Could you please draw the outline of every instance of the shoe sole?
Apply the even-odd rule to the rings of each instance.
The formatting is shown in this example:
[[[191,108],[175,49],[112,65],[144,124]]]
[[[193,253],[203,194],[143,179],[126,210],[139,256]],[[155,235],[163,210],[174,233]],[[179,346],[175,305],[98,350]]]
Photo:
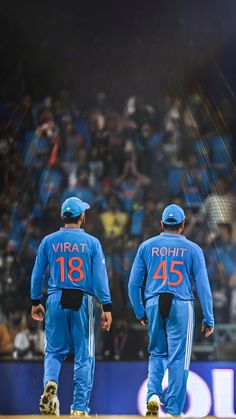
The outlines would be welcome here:
[[[57,405],[56,401],[52,401],[57,394],[57,387],[56,383],[48,383],[45,387],[44,392],[40,399],[40,405],[39,403],[40,412],[44,415],[54,415],[56,416]]]
[[[147,404],[147,409],[146,416],[158,416],[159,414],[159,405],[158,403],[153,401],[149,401]]]

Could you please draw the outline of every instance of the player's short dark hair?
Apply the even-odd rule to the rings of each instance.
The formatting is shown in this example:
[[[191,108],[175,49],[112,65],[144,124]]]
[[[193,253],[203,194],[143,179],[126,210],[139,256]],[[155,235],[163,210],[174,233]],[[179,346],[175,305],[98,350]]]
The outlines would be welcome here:
[[[178,224],[167,224],[163,223],[163,229],[166,230],[174,231],[178,231],[183,222],[182,222]],[[173,219],[169,219],[166,221],[176,221]]]
[[[80,216],[74,217],[72,217],[70,212],[65,212],[62,217],[63,222],[66,224],[77,224],[80,218]]]

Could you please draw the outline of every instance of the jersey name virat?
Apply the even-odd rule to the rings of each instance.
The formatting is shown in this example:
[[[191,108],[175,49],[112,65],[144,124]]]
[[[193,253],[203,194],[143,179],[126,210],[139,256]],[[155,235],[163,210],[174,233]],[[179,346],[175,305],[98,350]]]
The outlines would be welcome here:
[[[56,243],[56,244],[52,242],[52,247],[55,253],[60,252],[67,252],[71,253],[73,252],[84,253],[85,249],[85,246],[89,245],[86,243],[79,243],[73,242],[75,243],[67,242],[62,242]]]

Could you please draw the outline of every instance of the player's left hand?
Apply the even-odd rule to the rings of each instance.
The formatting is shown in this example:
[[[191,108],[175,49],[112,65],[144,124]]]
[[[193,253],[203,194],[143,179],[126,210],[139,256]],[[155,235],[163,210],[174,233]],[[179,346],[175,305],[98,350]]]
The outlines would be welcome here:
[[[32,306],[31,313],[32,318],[37,321],[43,321],[45,313],[45,309],[44,309],[43,305],[40,304],[36,306]]]
[[[203,332],[204,333],[206,338],[210,336],[214,331],[214,327],[211,327],[207,325],[203,324],[201,326],[201,332]]]

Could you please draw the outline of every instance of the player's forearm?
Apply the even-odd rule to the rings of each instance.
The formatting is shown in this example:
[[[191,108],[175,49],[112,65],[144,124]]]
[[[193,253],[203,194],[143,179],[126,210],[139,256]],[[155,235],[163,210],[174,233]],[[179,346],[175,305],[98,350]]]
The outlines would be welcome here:
[[[129,296],[131,303],[132,306],[135,313],[135,315],[138,320],[142,319],[145,315],[145,310],[142,299],[142,294],[141,287],[135,285],[131,283],[129,283]]]
[[[31,299],[39,302],[41,300],[42,296],[43,282],[43,278],[47,265],[47,258],[44,253],[44,251],[43,242],[42,242],[39,248],[37,256],[35,262],[31,277]]]
[[[42,279],[37,277],[32,274],[31,281],[31,291],[30,293],[31,299],[34,305],[37,305],[38,302],[38,305],[42,297]]]
[[[205,291],[204,289],[199,293],[198,294],[199,300],[202,308],[203,314],[203,323],[211,327],[214,327],[214,320],[213,307],[213,303],[211,293],[206,287]]]
[[[196,281],[196,287],[198,296],[201,306],[203,313],[203,322],[213,328],[214,324],[213,303],[211,291],[206,271],[205,269],[197,276]]]
[[[108,312],[108,311],[112,311],[112,303],[110,295],[104,295],[102,296],[99,292],[96,296],[98,299],[103,308],[103,311]]]
[[[201,306],[203,313],[203,322],[212,328],[214,325],[213,304],[211,292],[206,266],[205,260],[202,250],[198,251],[194,254],[193,265],[193,272],[195,280],[197,293]]]
[[[108,312],[108,311],[112,311],[112,304],[110,292],[108,284],[108,280],[107,282],[107,287],[104,287],[104,285],[99,286],[99,283],[94,289],[94,293],[99,302],[103,307],[103,311]],[[103,279],[102,283],[104,281]]]

